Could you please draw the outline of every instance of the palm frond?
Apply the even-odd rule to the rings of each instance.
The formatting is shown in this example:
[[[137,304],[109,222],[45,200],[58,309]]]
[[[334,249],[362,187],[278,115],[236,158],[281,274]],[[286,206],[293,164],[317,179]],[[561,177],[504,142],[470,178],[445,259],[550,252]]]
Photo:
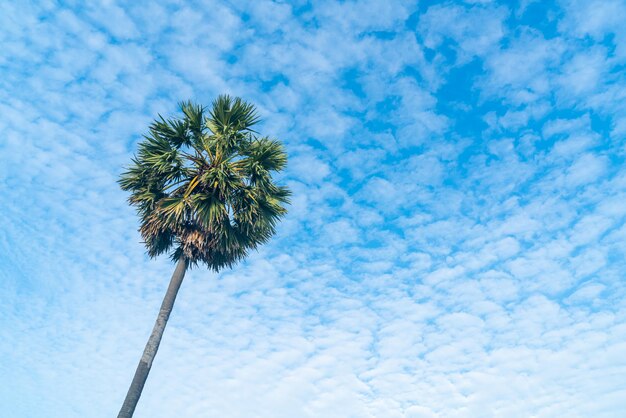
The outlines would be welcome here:
[[[260,120],[259,116],[254,105],[248,103],[239,98],[232,98],[228,95],[220,95],[213,103],[207,119],[207,126],[215,135],[227,135],[236,132],[242,132],[248,130]]]
[[[179,106],[185,117],[185,121],[192,135],[193,146],[202,147],[204,132],[205,128],[204,123],[204,109],[201,105],[196,105],[189,101],[185,102],[181,102]]]
[[[246,155],[249,159],[250,164],[256,164],[266,171],[281,171],[286,167],[287,161],[287,155],[283,145],[278,141],[267,138],[262,138],[251,142],[242,150],[242,154]]]

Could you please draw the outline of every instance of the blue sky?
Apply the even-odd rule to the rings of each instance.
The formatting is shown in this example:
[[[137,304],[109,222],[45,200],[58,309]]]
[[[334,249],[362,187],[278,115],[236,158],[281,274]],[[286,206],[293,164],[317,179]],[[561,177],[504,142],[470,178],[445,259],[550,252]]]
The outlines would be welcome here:
[[[626,153],[626,4],[623,0],[537,1],[258,1],[4,2],[0,5],[0,359],[0,416],[10,418],[111,417],[118,412],[174,266],[165,258],[149,261],[140,242],[135,215],[116,181],[149,123],[157,114],[176,115],[178,101],[191,99],[208,105],[221,92],[237,95],[256,103],[264,119],[258,130],[286,142],[291,162],[282,180],[294,190],[292,208],[271,242],[234,269],[217,274],[201,269],[192,270],[185,280],[135,417],[382,417],[389,418],[522,417],[622,417],[626,408],[626,171],[623,166]]]

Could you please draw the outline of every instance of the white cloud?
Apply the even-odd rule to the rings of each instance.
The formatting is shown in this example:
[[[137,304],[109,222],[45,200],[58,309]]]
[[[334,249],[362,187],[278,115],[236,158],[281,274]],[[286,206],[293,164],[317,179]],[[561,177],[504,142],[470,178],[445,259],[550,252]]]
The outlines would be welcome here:
[[[568,170],[565,182],[569,186],[576,186],[596,180],[597,180],[603,176],[606,170],[607,162],[605,158],[596,156],[591,154],[585,154],[575,161],[573,165]]]
[[[470,60],[475,56],[485,56],[497,47],[504,35],[505,29],[503,22],[508,13],[505,7],[493,8],[486,8],[475,6],[469,8],[456,5],[436,5],[429,8],[425,14],[420,17],[418,29],[424,38],[424,43],[428,48],[437,49],[447,39],[454,40],[458,52],[457,63],[462,64]]]
[[[301,179],[310,183],[318,183],[324,180],[331,172],[329,165],[311,155],[307,155],[305,152],[290,159],[290,169]]]

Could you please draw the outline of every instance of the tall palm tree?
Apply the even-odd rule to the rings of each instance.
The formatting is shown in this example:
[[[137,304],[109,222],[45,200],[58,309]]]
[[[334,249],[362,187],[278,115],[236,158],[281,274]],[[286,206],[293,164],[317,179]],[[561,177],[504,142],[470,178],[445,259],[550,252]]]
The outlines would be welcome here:
[[[188,267],[204,264],[216,272],[225,267],[231,267],[252,249],[269,240],[274,233],[276,223],[286,212],[290,191],[285,187],[273,183],[272,174],[280,171],[286,166],[287,156],[281,143],[266,137],[260,137],[250,128],[259,121],[255,107],[239,98],[219,96],[208,111],[201,106],[187,102],[181,104],[182,117],[166,120],[161,117],[150,125],[149,132],[141,143],[131,165],[119,180],[122,189],[130,192],[129,203],[136,207],[141,223],[139,230],[151,258],[167,252],[177,264],[155,324],[137,368],[118,418],[132,417],[157,351],[177,294]]]

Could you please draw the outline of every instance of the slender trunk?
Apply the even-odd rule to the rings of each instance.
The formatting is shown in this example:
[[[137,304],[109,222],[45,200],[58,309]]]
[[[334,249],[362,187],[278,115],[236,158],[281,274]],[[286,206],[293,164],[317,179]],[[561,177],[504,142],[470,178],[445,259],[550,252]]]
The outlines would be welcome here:
[[[173,307],[178,292],[184,277],[187,267],[186,259],[180,258],[173,274],[162,304],[155,324],[138,365],[133,379],[123,404],[117,418],[131,418],[134,412],[158,349],[166,325]]]

